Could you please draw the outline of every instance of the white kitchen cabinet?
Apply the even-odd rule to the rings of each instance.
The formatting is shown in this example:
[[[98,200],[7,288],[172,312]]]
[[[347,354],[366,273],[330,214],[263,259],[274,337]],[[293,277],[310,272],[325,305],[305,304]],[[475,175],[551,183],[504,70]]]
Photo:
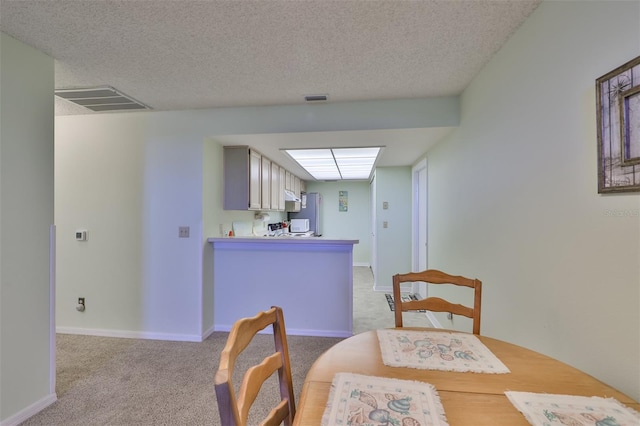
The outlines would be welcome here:
[[[286,170],[282,167],[280,167],[279,172],[279,188],[278,192],[279,196],[278,203],[278,210],[280,211],[284,211],[285,209],[285,188]]]
[[[224,196],[223,205],[225,210],[260,210],[262,206],[261,189],[261,171],[262,155],[258,152],[246,146],[229,146],[224,148],[223,153],[223,164]]]
[[[296,176],[293,176],[293,188],[292,190],[297,197],[300,197],[301,193],[300,188],[300,178]]]
[[[271,164],[271,173],[270,190],[271,200],[270,202],[271,210],[279,210],[279,202],[280,198],[279,194],[280,188],[280,166],[273,162]]]
[[[250,164],[249,177],[249,209],[260,209],[262,204],[261,189],[261,167],[262,155],[254,150],[250,150],[249,153]]]
[[[286,171],[285,174],[285,189],[288,190],[292,190],[291,182],[292,176],[292,174],[288,171]]]
[[[299,199],[301,195],[300,190],[300,184],[301,180],[295,175],[291,174],[290,191],[294,193]],[[287,201],[286,204],[286,212],[299,212],[301,208],[301,201]]]
[[[299,178],[264,155],[248,146],[224,146],[223,169],[224,183],[224,210],[261,210],[284,211],[299,211],[300,203],[285,202],[285,189],[290,190],[299,197],[304,184]]]
[[[262,156],[261,167],[261,186],[262,210],[271,210],[271,161],[266,157]]]

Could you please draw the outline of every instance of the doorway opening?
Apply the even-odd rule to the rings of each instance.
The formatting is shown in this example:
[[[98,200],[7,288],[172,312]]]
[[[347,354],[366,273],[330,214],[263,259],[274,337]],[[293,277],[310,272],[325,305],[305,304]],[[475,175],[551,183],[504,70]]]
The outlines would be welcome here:
[[[412,267],[413,271],[422,271],[427,269],[428,255],[427,239],[428,235],[427,230],[428,221],[427,220],[428,208],[427,197],[428,193],[427,180],[427,161],[426,157],[412,168],[412,184],[413,188],[412,197]],[[427,286],[423,283],[413,283],[412,292],[418,294],[423,298],[427,296]]]

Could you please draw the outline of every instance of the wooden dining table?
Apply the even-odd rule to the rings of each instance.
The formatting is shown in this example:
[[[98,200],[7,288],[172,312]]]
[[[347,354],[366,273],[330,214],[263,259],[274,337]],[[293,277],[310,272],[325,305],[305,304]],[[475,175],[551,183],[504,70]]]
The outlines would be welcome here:
[[[639,412],[640,404],[630,397],[580,370],[560,361],[520,346],[484,336],[476,336],[511,372],[506,374],[491,374],[434,370],[386,366],[383,362],[376,330],[371,330],[348,338],[336,344],[319,357],[311,367],[305,379],[298,404],[294,424],[298,426],[319,426],[328,400],[332,381],[336,373],[345,372],[365,375],[425,382],[435,386],[443,406],[447,420],[453,426],[509,425],[513,426],[530,424],[506,397],[505,391],[512,391],[612,398]],[[451,332],[450,330],[405,327],[404,330],[417,330]]]

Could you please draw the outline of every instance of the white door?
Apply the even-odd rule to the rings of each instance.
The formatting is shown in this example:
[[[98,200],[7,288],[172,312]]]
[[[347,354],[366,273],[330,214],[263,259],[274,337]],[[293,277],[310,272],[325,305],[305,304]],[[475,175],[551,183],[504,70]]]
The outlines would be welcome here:
[[[427,164],[426,159],[416,165],[413,169],[413,243],[413,258],[412,267],[414,271],[422,271],[427,269],[427,260],[428,258],[427,249]],[[414,285],[413,292],[418,293],[423,297],[427,296],[427,286],[423,283]]]

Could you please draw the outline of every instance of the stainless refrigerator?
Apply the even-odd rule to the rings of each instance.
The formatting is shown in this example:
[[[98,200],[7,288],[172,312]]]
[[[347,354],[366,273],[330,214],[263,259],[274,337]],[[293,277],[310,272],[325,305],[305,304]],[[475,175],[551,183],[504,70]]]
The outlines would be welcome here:
[[[315,192],[303,193],[301,196],[301,206],[299,212],[290,212],[288,215],[289,219],[309,219],[309,230],[313,232],[317,236],[321,236],[320,208],[322,199],[320,194]]]

